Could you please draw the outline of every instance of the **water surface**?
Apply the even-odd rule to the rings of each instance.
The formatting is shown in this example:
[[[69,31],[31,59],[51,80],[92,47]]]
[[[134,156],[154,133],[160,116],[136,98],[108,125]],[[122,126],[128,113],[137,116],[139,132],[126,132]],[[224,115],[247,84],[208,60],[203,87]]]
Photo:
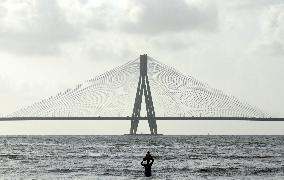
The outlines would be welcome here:
[[[143,168],[140,164],[140,162],[148,150],[155,156],[155,161],[153,167],[153,179],[284,179],[284,136],[156,136],[50,136],[0,136],[0,179],[68,179],[72,178],[77,179],[148,179],[143,177]]]

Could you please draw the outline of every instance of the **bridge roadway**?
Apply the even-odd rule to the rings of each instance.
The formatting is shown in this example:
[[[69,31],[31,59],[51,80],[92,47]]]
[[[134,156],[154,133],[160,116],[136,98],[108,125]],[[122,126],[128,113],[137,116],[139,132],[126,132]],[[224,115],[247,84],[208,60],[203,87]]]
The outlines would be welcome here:
[[[133,118],[129,116],[125,117],[103,117],[99,116],[97,117],[2,117],[1,116],[0,121],[18,121],[37,120],[130,120]],[[156,120],[206,120],[210,121],[221,120],[232,120],[251,121],[284,121],[284,118],[266,118],[246,117],[181,117],[175,116],[177,117],[155,117]],[[139,120],[148,120],[148,118],[146,117],[140,117]]]

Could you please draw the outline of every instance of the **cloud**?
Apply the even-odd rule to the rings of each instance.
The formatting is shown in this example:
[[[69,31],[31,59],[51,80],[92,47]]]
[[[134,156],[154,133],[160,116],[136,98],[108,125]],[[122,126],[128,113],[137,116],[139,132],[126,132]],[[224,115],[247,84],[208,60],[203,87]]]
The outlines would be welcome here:
[[[268,42],[265,42],[261,44],[258,44],[256,52],[262,55],[279,56],[283,56],[284,54],[284,47],[282,43],[278,41],[272,41]]]
[[[94,51],[91,56],[95,55],[104,56],[108,54],[121,55],[127,54],[135,52],[143,46],[148,43],[147,37],[153,37],[154,34],[156,39],[150,40],[156,48],[169,49],[173,48],[178,49],[186,49],[189,45],[195,43],[189,43],[183,34],[193,31],[200,34],[204,32],[211,32],[218,29],[218,11],[215,5],[198,0],[188,2],[184,0],[160,0],[152,1],[148,0],[136,1],[125,0],[120,2],[106,1],[92,1],[64,0],[60,1],[52,0],[40,0],[36,1],[3,1],[0,5],[0,10],[3,9],[0,14],[0,52],[8,52],[12,54],[30,56],[36,55],[45,56],[65,54],[72,49],[78,53],[85,51],[80,45],[85,44],[84,48]],[[116,52],[121,47],[124,53]],[[172,38],[167,38],[169,33],[173,34]],[[124,42],[114,42],[115,39]],[[146,34],[146,38],[141,36]],[[137,45],[133,44],[135,40]],[[123,48],[129,48],[124,51]]]
[[[283,2],[283,0],[272,0],[274,1],[268,0],[257,0],[259,1],[251,0],[245,0],[231,1],[223,0],[222,3],[226,3],[229,4],[230,7],[234,7],[235,9],[246,10],[259,9],[259,8],[261,9],[271,5],[282,4]]]
[[[113,53],[116,57],[125,56],[123,52],[131,56],[133,52],[142,51],[147,53],[150,49],[163,50],[185,50],[190,46],[194,46],[196,39],[196,34],[204,36],[204,32],[215,32],[218,28],[218,10],[216,6],[210,3],[205,3],[199,0],[189,2],[181,0],[161,0],[151,1],[147,0],[137,1],[124,0],[121,4],[105,1],[95,4],[90,1],[83,5],[78,5],[78,11],[84,22],[84,27],[88,29],[88,39],[94,43],[83,43],[88,45],[83,47],[91,49],[91,56],[106,59],[101,56],[108,56]]]
[[[284,55],[284,3],[281,3],[283,4],[269,6],[264,12],[260,19],[261,23],[261,32],[260,37],[256,44],[256,50],[257,52],[262,54],[279,56],[280,55]]]
[[[0,26],[0,45],[1,51],[5,51],[19,55],[51,55],[60,53],[60,45],[63,43],[73,41],[77,39],[79,35],[76,28],[67,22],[65,17],[60,8],[55,0],[39,0],[34,2],[28,1],[22,1],[18,2],[12,1],[2,2],[2,5],[6,8],[8,12],[2,18]]]
[[[189,3],[183,0],[144,0],[140,1],[135,1],[135,3],[130,3],[128,9],[127,14],[129,18],[122,24],[122,29],[132,33],[157,34],[167,32],[175,32],[196,30],[205,31],[209,31],[216,30],[218,25],[218,13],[217,8],[213,5],[207,2],[198,1],[194,1]]]
[[[188,48],[193,48],[196,44],[195,40],[191,37],[187,37],[186,35],[182,34],[173,34],[175,35],[171,35],[166,38],[164,37],[159,37],[161,36],[151,38],[150,43],[154,45],[157,48],[166,51],[175,51],[175,52],[184,50],[188,50]]]
[[[8,10],[0,5],[0,19],[4,17],[6,15],[7,11]]]

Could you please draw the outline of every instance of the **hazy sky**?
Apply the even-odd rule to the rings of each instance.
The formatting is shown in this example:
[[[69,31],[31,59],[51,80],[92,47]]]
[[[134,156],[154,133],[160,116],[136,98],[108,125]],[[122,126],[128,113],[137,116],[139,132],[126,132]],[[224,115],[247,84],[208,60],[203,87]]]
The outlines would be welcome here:
[[[191,75],[215,88],[219,89],[263,110],[275,117],[284,117],[284,0],[214,0],[210,1],[196,0],[121,0],[117,1],[93,0],[0,0],[0,114],[7,114],[64,90],[124,63],[134,59],[145,53],[156,59],[177,69],[182,73]],[[128,133],[131,122],[74,122],[42,122],[29,121],[25,122],[0,122],[0,134],[119,134]],[[158,128],[161,133],[170,134],[229,134],[284,134],[284,122],[277,123],[243,122],[158,122]],[[137,132],[148,132],[148,125],[144,121]]]

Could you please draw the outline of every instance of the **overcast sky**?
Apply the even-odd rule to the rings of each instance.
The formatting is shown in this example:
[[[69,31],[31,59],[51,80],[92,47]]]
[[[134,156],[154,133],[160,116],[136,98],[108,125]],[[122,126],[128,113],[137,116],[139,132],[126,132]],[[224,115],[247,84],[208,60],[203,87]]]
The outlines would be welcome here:
[[[113,68],[136,58],[141,54],[146,53],[156,59],[204,82],[261,109],[265,112],[275,117],[284,117],[284,0],[213,0],[209,1],[197,0],[121,0],[117,1],[93,0],[0,0],[0,114],[7,114],[64,90]],[[131,122],[36,122],[0,122],[0,134],[120,134],[127,133]],[[158,122],[159,131],[166,134],[228,134],[284,134],[284,123],[236,122],[218,122],[212,123],[202,122]],[[143,122],[138,132],[148,132],[148,125]]]

